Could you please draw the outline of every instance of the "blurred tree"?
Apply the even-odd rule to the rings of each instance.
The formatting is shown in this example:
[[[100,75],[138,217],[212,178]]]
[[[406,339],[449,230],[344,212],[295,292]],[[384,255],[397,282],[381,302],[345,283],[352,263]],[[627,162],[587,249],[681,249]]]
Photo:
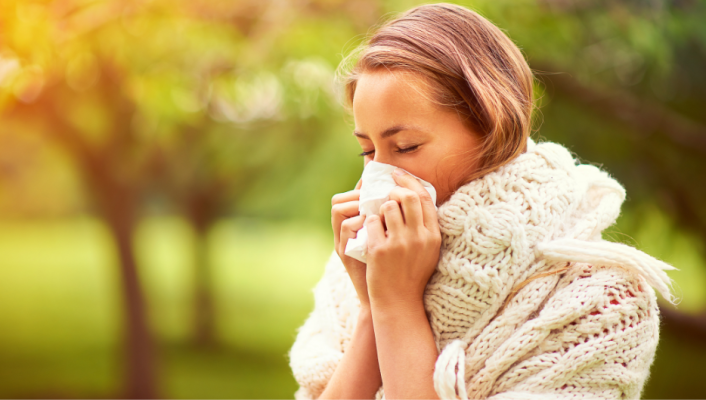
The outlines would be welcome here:
[[[206,236],[215,221],[228,214],[274,217],[311,217],[328,225],[330,195],[350,188],[358,178],[362,163],[354,157],[355,141],[344,135],[350,124],[335,98],[333,68],[381,17],[419,5],[417,0],[202,1],[131,1],[103,0],[25,1],[13,0],[0,3],[0,111],[3,125],[0,134],[0,174],[17,189],[39,174],[17,174],[23,161],[28,137],[11,138],[36,132],[65,149],[82,177],[92,205],[112,230],[120,260],[126,325],[126,396],[144,398],[157,396],[154,341],[150,336],[131,238],[140,217],[156,208],[180,212],[190,220],[195,230],[194,341],[204,344],[214,344],[216,325]],[[537,86],[542,136],[568,145],[585,159],[600,163],[626,185],[631,198],[626,207],[655,202],[683,227],[706,242],[706,186],[702,183],[706,165],[706,122],[703,111],[706,105],[706,32],[706,4],[696,1],[635,1],[495,0],[462,2],[499,25],[519,44],[540,78]],[[664,317],[693,332],[690,338],[705,337],[702,320],[665,311]],[[27,191],[46,195],[33,210],[55,200],[48,189]],[[48,163],[41,181],[57,176],[59,169]],[[0,206],[19,208],[20,200],[3,201]]]
[[[4,121],[24,130],[35,130],[62,146],[73,159],[95,206],[114,234],[120,262],[126,321],[126,397],[151,398],[157,395],[154,340],[150,334],[132,241],[133,233],[145,206],[158,201],[160,191],[193,222],[197,235],[195,247],[195,337],[200,344],[213,344],[215,327],[213,305],[204,238],[214,220],[233,210],[242,196],[266,173],[287,181],[307,159],[300,155],[316,148],[318,138],[326,133],[326,119],[314,118],[333,107],[332,67],[325,59],[297,57],[279,41],[301,8],[256,1],[199,3],[90,1],[30,3],[20,1],[3,3],[0,10],[3,39],[0,63],[1,103]],[[303,33],[316,37],[321,31]],[[340,31],[341,26],[325,26]]]
[[[216,3],[196,5],[184,3],[190,17],[182,23],[181,37],[192,39],[180,43],[179,52],[190,59],[197,59],[198,63],[191,65],[184,63],[182,74],[190,78],[160,83],[162,71],[143,80],[144,86],[154,86],[153,93],[170,90],[180,119],[173,122],[172,142],[160,149],[160,175],[165,181],[164,189],[193,224],[196,234],[194,257],[197,266],[195,279],[194,336],[196,343],[207,346],[215,344],[216,322],[206,242],[207,233],[218,219],[237,210],[242,198],[265,180],[270,188],[291,179],[308,161],[300,155],[315,148],[327,131],[326,125],[335,120],[330,115],[338,115],[333,97],[333,69],[324,59],[310,57],[301,59],[280,44],[289,26],[303,10],[292,4],[252,2]],[[205,45],[203,39],[212,35]],[[165,29],[153,23],[155,29]],[[146,120],[155,115],[145,115]]]

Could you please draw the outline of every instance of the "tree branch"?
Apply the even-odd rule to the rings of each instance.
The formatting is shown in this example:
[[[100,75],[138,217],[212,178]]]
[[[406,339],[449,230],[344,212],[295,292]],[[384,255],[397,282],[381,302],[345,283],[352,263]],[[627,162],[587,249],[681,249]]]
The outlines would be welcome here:
[[[1,115],[3,115],[8,118],[20,121],[42,121],[42,129],[47,131],[42,133],[48,135],[50,140],[57,142],[73,155],[74,159],[78,160],[83,168],[103,170],[101,160],[102,156],[96,148],[88,143],[78,130],[73,127],[62,117],[53,100],[53,93],[47,93],[48,89],[35,102],[28,104],[16,102],[5,109]]]
[[[677,311],[669,307],[660,304],[659,306],[663,324],[672,333],[676,336],[694,342],[706,343],[706,313],[702,313],[698,315],[692,315]]]
[[[566,73],[558,73],[555,67],[541,63],[532,63],[537,67],[535,71],[543,80],[552,82],[551,88],[565,95],[574,101],[591,108],[595,112],[633,127],[639,134],[646,137],[658,132],[684,148],[706,154],[706,125],[693,121],[688,118],[661,105],[635,96],[628,92],[611,90],[586,86]]]

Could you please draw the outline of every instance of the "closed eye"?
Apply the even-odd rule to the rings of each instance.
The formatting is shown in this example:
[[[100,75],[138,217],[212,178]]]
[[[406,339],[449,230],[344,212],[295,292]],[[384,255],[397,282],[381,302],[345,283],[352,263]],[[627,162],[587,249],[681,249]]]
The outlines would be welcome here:
[[[413,151],[420,147],[418,146],[420,145],[416,145],[405,148],[400,148],[396,150],[399,153],[408,153]]]
[[[416,150],[421,146],[419,145],[416,145],[405,148],[399,148],[395,151],[402,154],[412,152]],[[365,151],[359,154],[359,156],[364,156],[362,157],[368,156],[374,153],[374,149],[369,151]]]

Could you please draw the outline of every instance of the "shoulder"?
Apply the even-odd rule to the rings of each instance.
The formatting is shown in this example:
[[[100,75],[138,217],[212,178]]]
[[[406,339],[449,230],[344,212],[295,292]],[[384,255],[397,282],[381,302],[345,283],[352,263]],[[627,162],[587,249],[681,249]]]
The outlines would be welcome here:
[[[545,341],[544,350],[550,350],[549,343],[561,344],[561,348],[555,349],[561,352],[592,339],[600,340],[603,344],[622,351],[629,347],[647,345],[654,348],[657,344],[658,336],[659,312],[654,291],[641,276],[618,266],[599,266],[578,263],[574,265],[558,283],[554,291],[540,312],[545,319],[559,318],[561,327],[551,332]]]

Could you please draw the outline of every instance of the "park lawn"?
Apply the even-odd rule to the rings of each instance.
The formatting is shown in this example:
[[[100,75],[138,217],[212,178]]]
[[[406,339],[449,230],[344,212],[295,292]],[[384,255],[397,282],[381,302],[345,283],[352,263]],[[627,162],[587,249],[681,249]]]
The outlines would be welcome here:
[[[332,249],[330,231],[302,222],[268,222],[248,219],[224,220],[213,228],[206,239],[207,257],[212,267],[212,284],[217,307],[219,347],[205,350],[190,346],[192,307],[192,279],[194,275],[194,232],[184,220],[171,217],[145,219],[135,236],[141,277],[148,296],[150,322],[159,342],[159,374],[162,396],[172,398],[291,398],[297,386],[288,367],[287,352],[299,327],[313,307],[312,288],[320,277],[326,260]],[[58,221],[0,223],[0,398],[114,398],[120,394],[120,344],[121,312],[114,250],[108,232],[99,221],[87,217]],[[703,311],[706,294],[706,270],[697,245],[688,235],[676,231],[660,215],[643,216],[628,213],[607,235],[610,239],[629,242],[682,269],[671,274],[683,299],[680,309],[687,311]],[[651,377],[642,396],[646,398],[706,397],[706,385],[701,378],[706,348],[682,341],[663,331]]]
[[[148,296],[150,321],[160,343],[160,385],[164,396],[175,398],[291,398],[297,387],[289,369],[286,354],[299,327],[313,307],[311,289],[319,278],[332,247],[328,231],[302,223],[269,223],[251,220],[221,221],[207,237],[208,257],[213,268],[213,287],[217,306],[219,347],[209,351],[189,346],[193,265],[193,232],[184,221],[176,218],[152,218],[142,223],[135,239],[142,279]],[[119,392],[121,311],[118,293],[116,264],[109,234],[97,220],[84,218],[66,221],[7,223],[0,224],[0,397],[95,397],[115,397]]]

